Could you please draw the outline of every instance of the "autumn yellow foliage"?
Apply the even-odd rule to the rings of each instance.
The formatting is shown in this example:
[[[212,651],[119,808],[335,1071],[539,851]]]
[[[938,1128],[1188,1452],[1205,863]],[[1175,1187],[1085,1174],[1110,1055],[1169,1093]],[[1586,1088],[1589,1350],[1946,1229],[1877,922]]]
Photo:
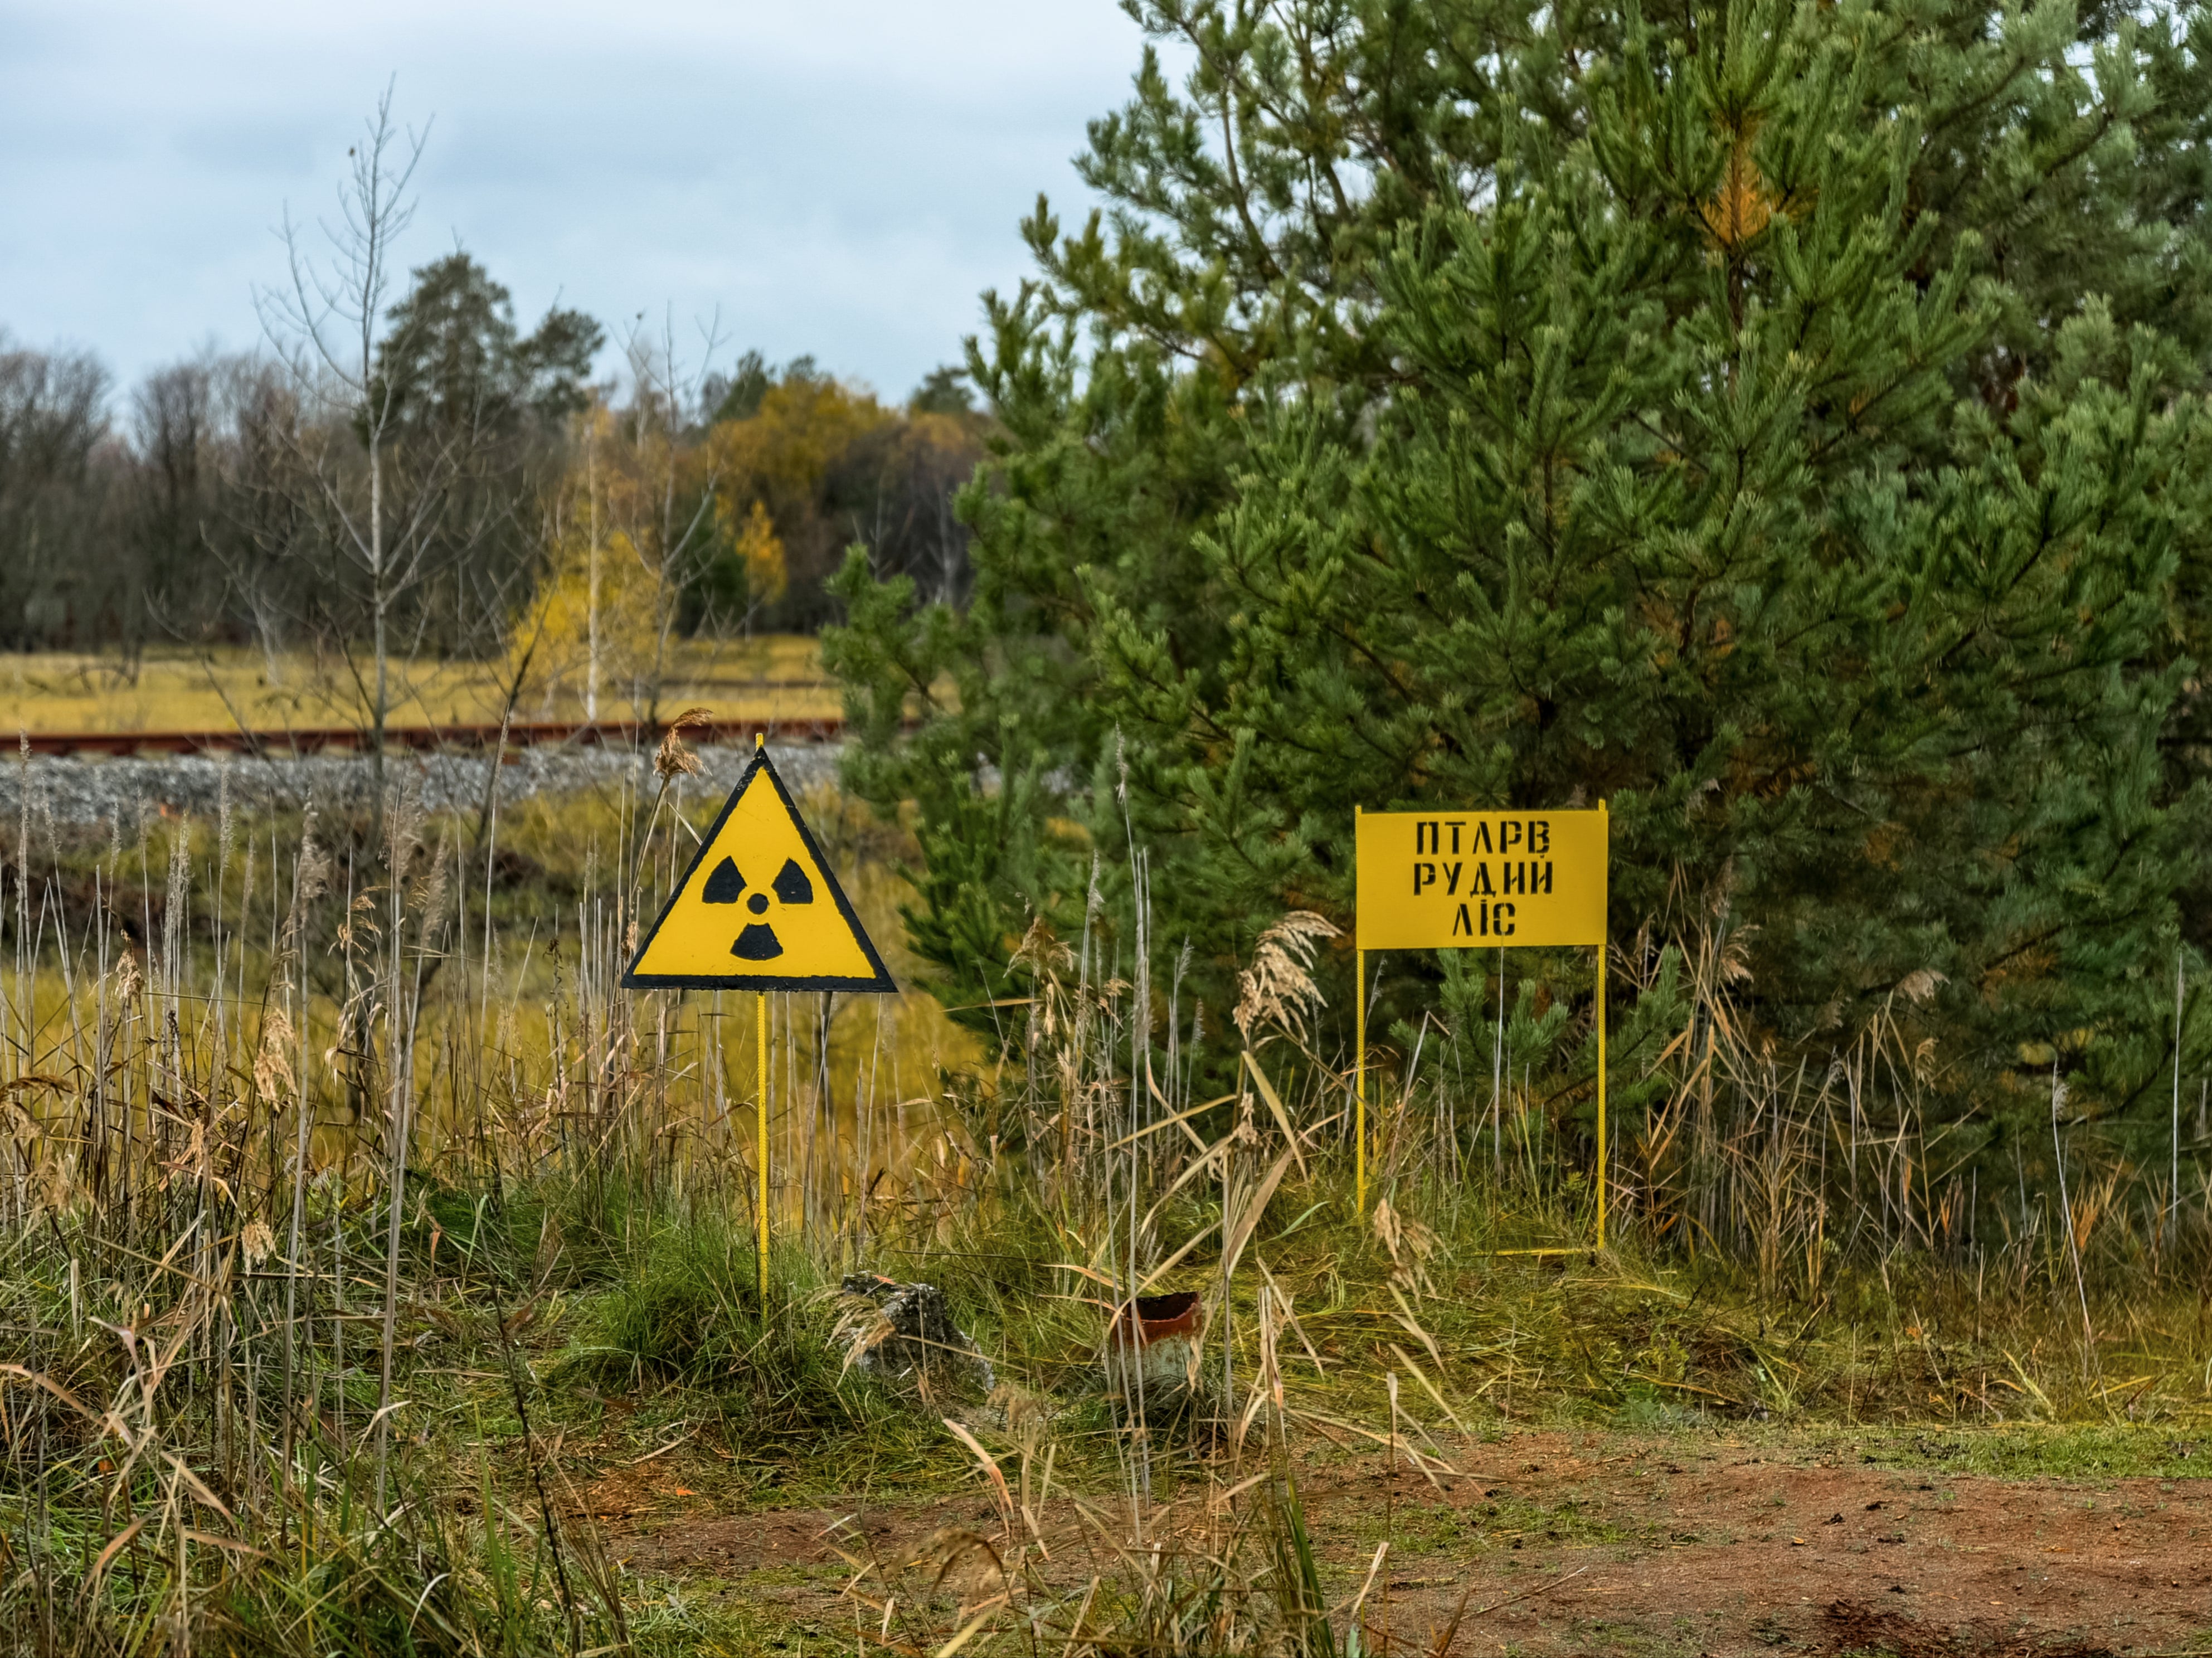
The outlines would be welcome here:
[[[717,491],[714,508],[744,569],[750,591],[771,602],[782,597],[788,589],[788,571],[784,545],[765,505],[758,497],[752,498],[739,523],[734,502],[729,492]]]
[[[749,534],[772,531],[775,555],[772,573],[762,568],[774,597],[781,597],[794,577],[818,582],[854,536],[854,527],[830,507],[827,498],[840,468],[848,465],[863,441],[897,419],[870,394],[828,378],[787,378],[769,390],[753,416],[717,424],[703,443],[702,459],[726,523]],[[750,577],[755,570],[755,547],[766,548],[768,542],[738,540]]]
[[[698,429],[667,415],[612,410],[598,402],[579,416],[568,465],[548,501],[547,568],[526,612],[514,628],[508,667],[524,685],[518,708],[541,717],[556,703],[577,703],[595,714],[657,706],[666,689],[672,650],[688,635],[749,637],[760,627],[818,626],[823,585],[850,545],[864,542],[896,567],[914,566],[934,594],[951,579],[959,544],[949,501],[979,452],[974,417],[888,410],[868,391],[800,368],[769,387],[752,412]]]

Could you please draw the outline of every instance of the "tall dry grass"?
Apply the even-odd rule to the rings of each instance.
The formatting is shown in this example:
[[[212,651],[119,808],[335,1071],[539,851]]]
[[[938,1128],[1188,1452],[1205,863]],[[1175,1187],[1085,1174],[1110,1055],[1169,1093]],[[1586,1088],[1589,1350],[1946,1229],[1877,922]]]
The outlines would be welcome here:
[[[754,1170],[749,1007],[619,990],[642,899],[666,885],[683,853],[680,744],[626,792],[534,826],[538,845],[580,827],[594,837],[569,885],[498,822],[432,821],[404,786],[372,818],[188,822],[149,815],[91,841],[67,835],[27,799],[0,863],[0,1246],[9,1255],[0,1412],[21,1530],[10,1600],[33,1609],[41,1650],[521,1650],[625,1643],[622,1592],[542,1428],[545,1363],[572,1341],[548,1316],[565,1290],[650,1256],[667,1215],[745,1211]],[[871,1085],[898,1076],[897,1027],[874,1020],[866,1063],[829,1041],[830,1008],[778,1001],[771,1055],[781,1106],[770,1148],[780,1226],[795,1258],[817,1238],[851,1256],[886,1221],[921,1233],[973,1178],[973,1160],[926,1101]],[[494,1375],[495,1430],[462,1460],[435,1407],[441,1349],[464,1375]],[[775,1312],[745,1297],[705,1315],[736,1315],[766,1339]]]
[[[578,1388],[716,1389],[724,1432],[787,1452],[927,1429],[915,1399],[847,1365],[822,1293],[854,1269],[945,1284],[1010,1385],[965,1415],[962,1453],[1007,1501],[988,1591],[945,1600],[898,1585],[917,1564],[860,1560],[881,1642],[1022,1637],[1078,1651],[1352,1651],[1369,1606],[1315,1550],[1297,1497],[1293,1448],[1332,1435],[1431,1479],[1454,1479],[1452,1433],[1561,1408],[1988,1421],[2199,1410],[2209,1376],[2203,1323],[2179,1318],[2205,1262],[2207,1204],[2059,1114],[2051,1151],[1940,1114],[1941,1052],[1917,1030],[1911,985],[1823,1064],[1783,1057],[1747,1020],[1741,958],[1711,928],[1623,951],[1610,1257],[1585,1260],[1595,1205],[1587,1018],[1567,966],[1455,982],[1374,1055],[1375,1211],[1351,1213],[1349,1056],[1332,1046],[1334,929],[1296,914],[1263,932],[1226,1011],[1200,1005],[1188,952],[1150,936],[1149,865],[1133,857],[1121,902],[1094,880],[1079,935],[1035,926],[1009,950],[1022,996],[994,1008],[992,1040],[964,1050],[915,1007],[775,998],[771,1141],[754,1143],[750,999],[622,992],[622,965],[692,846],[680,740],[617,796],[482,823],[429,817],[403,788],[371,819],[141,821],[74,839],[27,805],[0,865],[0,1225],[7,1604],[40,1652],[572,1651],[663,1645],[592,1525],[558,1425]],[[1170,1288],[1201,1297],[1206,1317],[1179,1382],[1101,1363],[1119,1309]],[[763,1153],[773,1171],[779,1294],[759,1305],[745,1214]],[[888,887],[892,842],[823,800],[835,861]],[[1042,1515],[1054,1457],[1086,1506],[1050,1563]],[[1576,1273],[1573,1312],[1542,1272]]]

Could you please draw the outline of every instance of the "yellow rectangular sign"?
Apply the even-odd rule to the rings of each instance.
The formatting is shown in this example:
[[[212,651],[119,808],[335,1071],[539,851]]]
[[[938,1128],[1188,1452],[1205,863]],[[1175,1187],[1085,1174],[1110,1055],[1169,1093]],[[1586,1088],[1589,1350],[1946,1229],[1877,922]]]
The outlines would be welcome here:
[[[1607,888],[1608,816],[1601,810],[1483,812],[1424,811],[1363,813],[1356,818],[1357,948],[1368,950],[1510,946],[1596,946],[1604,943]]]

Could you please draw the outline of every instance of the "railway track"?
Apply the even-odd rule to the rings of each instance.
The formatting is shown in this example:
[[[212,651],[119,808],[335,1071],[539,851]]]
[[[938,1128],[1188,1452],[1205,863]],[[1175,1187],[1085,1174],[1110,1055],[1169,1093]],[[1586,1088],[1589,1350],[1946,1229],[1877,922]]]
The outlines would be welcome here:
[[[369,736],[357,726],[330,726],[262,730],[238,728],[117,732],[29,732],[18,739],[32,756],[79,756],[233,753],[279,758],[320,753],[369,752]],[[387,750],[485,750],[502,744],[510,749],[546,745],[633,745],[658,743],[666,726],[651,721],[599,720],[389,726],[384,735]],[[758,732],[778,743],[828,744],[843,738],[847,722],[840,716],[712,720],[686,728],[686,739],[697,745],[744,742]]]

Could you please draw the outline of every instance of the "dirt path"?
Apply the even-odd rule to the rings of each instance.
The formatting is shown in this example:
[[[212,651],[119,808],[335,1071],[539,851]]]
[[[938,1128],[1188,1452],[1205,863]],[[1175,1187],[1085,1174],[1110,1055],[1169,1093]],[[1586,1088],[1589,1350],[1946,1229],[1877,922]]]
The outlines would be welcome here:
[[[1369,1601],[1370,1625],[1404,1650],[1421,1649],[1466,1596],[1471,1609],[1453,1650],[1462,1655],[1840,1652],[1882,1648],[1915,1658],[1966,1658],[1975,1654],[2212,1651],[2212,1480],[2003,1479],[1881,1467],[1710,1438],[1636,1439],[1532,1433],[1447,1446],[1462,1475],[1438,1491],[1402,1466],[1395,1481],[1369,1455],[1324,1460],[1299,1470],[1306,1511],[1331,1581],[1353,1591],[1386,1533],[1393,1547]],[[995,1536],[997,1514],[979,1485],[975,1496],[930,1503],[715,1515],[696,1503],[623,1530],[617,1551],[638,1568],[700,1581],[775,1606],[797,1628],[853,1628],[831,1533],[887,1560],[916,1553],[954,1527]],[[1055,1502],[1047,1536],[1071,1536],[1077,1517]]]

